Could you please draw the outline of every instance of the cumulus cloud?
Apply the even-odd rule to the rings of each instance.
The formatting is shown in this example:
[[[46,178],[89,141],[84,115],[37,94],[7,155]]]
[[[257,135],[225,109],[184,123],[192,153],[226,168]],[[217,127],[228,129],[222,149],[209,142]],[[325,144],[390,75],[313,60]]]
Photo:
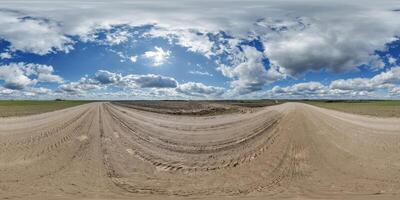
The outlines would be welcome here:
[[[79,81],[66,83],[59,86],[56,92],[60,93],[64,93],[72,95],[83,95],[87,93],[88,91],[99,90],[105,87],[100,83],[99,82],[87,77],[82,77]]]
[[[347,22],[336,23],[332,19],[328,18],[324,21],[320,21],[309,18],[307,22],[297,21],[303,28],[291,27],[287,27],[286,31],[279,32],[275,32],[269,36],[264,37],[265,53],[272,63],[284,68],[288,74],[295,76],[310,70],[314,71],[327,70],[337,72],[356,70],[358,66],[365,64],[371,66],[371,68],[382,68],[384,65],[382,61],[373,54],[375,50],[383,50],[386,43],[391,42],[395,34],[394,30],[386,30],[378,33],[374,30],[370,30],[365,26],[369,26],[363,21],[367,20],[380,30],[389,29],[393,29],[389,26],[399,26],[394,24],[386,22],[381,23],[383,19],[368,19],[356,17]],[[382,36],[377,38],[376,33]],[[357,38],[353,37],[357,34]]]
[[[29,99],[33,98],[37,99],[39,98],[48,99],[54,96],[52,95],[54,94],[52,90],[44,87],[27,87],[22,90],[18,90],[6,88],[0,86],[0,97],[3,99]]]
[[[12,57],[11,53],[9,52],[3,52],[1,53],[0,54],[0,59],[11,59]]]
[[[238,64],[234,66],[228,66],[221,64],[218,68],[224,76],[234,79],[231,83],[231,87],[233,88],[233,92],[239,94],[244,94],[249,93],[255,91],[261,90],[264,85],[269,82],[274,81],[284,76],[278,72],[276,68],[272,67],[268,70],[266,70],[263,61],[264,57],[262,53],[253,47],[247,46],[243,46],[243,54],[240,54],[241,56],[237,62]]]
[[[390,90],[390,94],[394,96],[400,96],[400,87],[394,87],[396,88],[393,88]]]
[[[188,83],[180,84],[176,89],[176,91],[190,96],[211,97],[217,97],[223,94],[225,90],[225,89],[221,87],[209,86],[206,85],[202,83],[192,82],[186,82]]]
[[[272,88],[272,92],[275,94],[298,95],[302,96],[315,95],[320,95],[328,93],[327,87],[318,82],[308,82],[304,83],[300,83],[285,87],[275,86]]]
[[[362,78],[340,79],[332,81],[329,85],[325,85],[321,83],[317,82],[313,82],[299,83],[289,86],[285,87],[275,86],[269,91],[265,94],[270,97],[300,97],[304,98],[315,97],[346,98],[356,97],[361,98],[366,98],[370,97],[381,98],[376,92],[382,90],[387,91],[387,94],[394,96],[398,95],[400,90],[398,85],[400,82],[400,67],[394,67],[384,72],[382,72],[370,78]]]
[[[144,35],[151,37],[160,37],[168,39],[173,43],[185,47],[189,51],[204,54],[207,58],[217,58],[220,72],[230,79],[231,91],[237,94],[243,94],[259,91],[267,84],[291,76],[299,76],[310,71],[325,71],[342,72],[359,70],[358,65],[367,65],[373,70],[382,70],[385,65],[375,52],[385,50],[385,44],[397,40],[400,33],[400,21],[396,20],[400,13],[393,11],[398,3],[394,0],[374,1],[370,0],[362,1],[301,1],[290,0],[286,1],[227,2],[223,1],[205,2],[188,1],[183,4],[179,1],[167,2],[133,2],[121,1],[117,3],[105,3],[83,2],[79,4],[72,4],[68,1],[24,3],[5,1],[0,7],[0,38],[10,42],[10,50],[34,53],[42,55],[58,51],[67,52],[73,49],[73,38],[79,38],[83,41],[92,41],[98,30],[106,30],[105,41],[112,45],[121,44],[129,40],[130,33],[124,29],[112,31],[115,27],[128,25],[132,27],[151,26],[150,32]],[[385,82],[378,79],[386,79],[385,85],[390,85],[394,78],[388,73],[369,81],[361,79],[353,80],[339,80],[332,85],[338,91],[358,82],[366,82],[373,87],[379,82]],[[151,61],[153,66],[159,66],[167,62],[171,52],[158,47],[154,50],[146,52],[143,57]],[[17,88],[35,85],[34,81],[39,81],[38,77],[33,79],[23,73],[20,86],[8,79],[9,87]],[[262,42],[262,51],[246,46],[243,42],[257,40]],[[40,80],[57,80],[54,76],[42,74]],[[396,66],[397,59],[392,57],[387,60],[390,66]],[[265,58],[271,62],[269,68],[263,64]],[[357,90],[372,91],[370,88],[356,88]],[[131,62],[137,61],[137,57],[131,58]],[[8,55],[1,55],[5,60]],[[28,79],[34,82],[29,83]]]
[[[192,74],[206,76],[214,76],[212,74],[206,71],[191,70],[190,69],[189,73]]]
[[[123,84],[129,87],[142,88],[174,88],[177,86],[177,82],[174,78],[151,74],[143,75],[137,75],[131,74],[123,77],[121,81]]]
[[[89,78],[90,82],[101,85],[114,85],[127,87],[134,88],[175,88],[177,85],[177,81],[173,78],[159,75],[151,74],[143,75],[133,74],[129,74],[124,76],[120,74],[115,73],[104,70],[98,70],[93,78]]]
[[[49,82],[60,83],[64,80],[60,76],[52,74],[54,71],[52,66],[36,64],[28,63],[28,64],[20,62],[21,63],[11,63],[7,65],[0,65],[0,80],[4,80],[4,87],[9,89],[20,90],[24,89],[29,86],[35,85],[38,82]]]
[[[158,66],[162,65],[166,62],[167,62],[170,56],[171,52],[168,50],[166,51],[161,48],[162,47],[155,46],[155,50],[153,51],[146,51],[143,56],[148,59],[151,60],[153,66]]]
[[[16,91],[11,89],[0,87],[0,95],[4,96],[5,94],[7,96],[12,94]]]
[[[249,34],[259,36],[265,39],[268,48],[267,53],[273,55],[274,61],[282,63],[284,59],[280,59],[284,47],[293,47],[293,50],[289,48],[287,53],[299,53],[307,59],[321,55],[329,59],[328,64],[333,65],[337,63],[357,63],[373,52],[371,50],[379,49],[398,32],[399,21],[395,19],[399,14],[392,11],[396,1],[388,0],[384,2],[368,1],[355,1],[349,2],[325,1],[321,2],[288,0],[288,1],[231,2],[219,1],[202,3],[191,1],[182,4],[178,1],[166,2],[132,2],[104,3],[82,2],[78,5],[71,4],[67,1],[28,3],[24,4],[9,2],[2,4],[3,12],[6,17],[2,17],[5,29],[21,30],[23,25],[27,25],[24,30],[42,30],[36,34],[48,34],[56,39],[49,45],[60,49],[69,40],[64,35],[72,35],[87,38],[99,29],[111,29],[113,25],[121,25],[125,24],[136,26],[150,24],[155,26],[150,35],[165,37],[173,37],[182,45],[195,52],[202,52],[206,55],[212,55],[213,41],[208,40],[207,33],[216,33],[222,31],[239,38],[247,38]],[[361,48],[354,61],[344,58],[345,54],[336,52],[346,47]],[[122,42],[126,40],[127,33],[123,31],[113,33],[107,36],[109,41]],[[314,52],[315,47],[325,47],[332,50],[337,59],[324,53]],[[36,19],[17,20],[26,16],[35,16],[51,20],[50,22]],[[316,63],[310,65],[310,69],[318,69],[320,64]],[[292,63],[286,61],[284,67],[293,67]],[[295,56],[292,62],[300,62],[299,56]],[[277,31],[281,33],[272,37],[270,33]],[[21,10],[24,12],[5,12],[8,10]],[[308,54],[303,54],[305,50],[313,50]],[[353,38],[354,34],[361,37]],[[275,52],[273,47],[278,47]],[[366,43],[362,44],[367,39]]]
[[[399,31],[400,23],[390,18],[399,14],[379,7],[374,7],[372,2],[368,2],[367,6],[349,5],[346,6],[338,4],[335,9],[326,10],[322,6],[329,5],[329,1],[325,4],[316,5],[317,8],[307,13],[302,13],[301,17],[291,16],[276,18],[265,18],[262,24],[264,28],[270,29],[269,34],[263,35],[262,37],[265,48],[265,52],[269,59],[275,64],[284,67],[290,75],[297,75],[303,73],[309,70],[327,70],[338,72],[356,70],[357,66],[365,64],[375,68],[382,68],[384,63],[373,54],[377,50],[384,50],[386,44],[394,40]],[[305,7],[299,7],[297,12],[304,11]],[[260,32],[265,31],[265,29],[261,29]]]
[[[34,80],[33,80],[28,77],[26,71],[24,71],[23,66],[21,67],[24,64],[19,64],[13,63],[13,64],[2,66],[0,68],[0,80],[4,80],[4,84],[3,86],[8,89],[19,90],[23,89],[28,86],[33,85],[38,81]]]
[[[214,46],[214,42],[208,38],[207,33],[203,33],[196,31],[192,29],[189,30],[185,29],[170,29],[159,27],[154,27],[150,32],[146,33],[147,36],[154,37],[160,37],[165,38],[176,44],[187,48],[187,50],[192,52],[199,53],[209,58],[216,54],[213,51]]]
[[[54,70],[52,66],[44,65],[36,65],[38,64],[34,65],[37,77],[37,80],[40,82],[48,82],[57,83],[61,83],[63,82],[63,78],[61,76],[53,74]],[[28,64],[28,66],[29,68],[29,65],[33,65],[32,64]]]
[[[344,80],[345,79],[334,80],[330,85],[331,89],[346,90],[367,91],[372,91],[376,89],[374,84],[367,78],[352,78],[354,79],[350,79]]]
[[[129,59],[132,63],[136,63],[138,58],[138,56],[136,55],[132,55],[134,56],[130,56]]]
[[[175,88],[178,83],[174,78],[151,74],[144,75],[132,74],[124,75],[104,70],[98,70],[92,77],[86,76],[81,78],[79,81],[66,83],[59,86],[58,92],[62,92],[67,93],[73,95],[80,95],[87,94],[88,91],[98,90],[105,89],[108,87],[116,87],[120,89],[129,89],[152,88]]]
[[[310,82],[298,83],[293,85],[284,87],[276,86],[271,89],[264,94],[264,97],[273,98],[301,98],[312,99],[316,98],[318,99],[322,98],[337,99],[360,98],[372,98],[377,96],[371,91],[346,90],[338,89],[333,88],[328,85],[324,85],[321,83],[312,81]]]
[[[117,31],[106,34],[105,42],[108,44],[113,45],[118,45],[127,41],[128,41],[129,38],[131,34],[126,30],[117,30]]]
[[[135,74],[130,74],[124,75],[104,70],[99,70],[92,76],[86,76],[77,81],[61,84],[58,88],[56,92],[74,96],[86,96],[97,97],[109,92],[105,89],[109,87],[113,87],[119,91],[118,96],[122,98],[160,98],[180,98],[197,97],[218,98],[225,92],[225,88],[206,85],[198,82],[189,82],[180,84],[173,78],[160,75],[150,74],[143,75]]]
[[[41,55],[47,54],[56,51],[68,52],[73,49],[73,42],[71,39],[64,35],[61,28],[58,23],[48,20],[30,17],[20,12],[14,12],[7,10],[2,10],[0,13],[0,28],[0,38],[3,38],[11,43],[11,51],[20,50],[20,51],[33,53]]]
[[[101,84],[105,84],[116,83],[120,81],[122,77],[121,74],[118,74],[114,73],[104,70],[98,70],[95,74],[94,79],[100,83]]]
[[[377,85],[388,84],[393,84],[400,83],[400,66],[395,66],[397,67],[393,67],[389,70],[385,72],[383,72],[375,76],[370,81]]]
[[[388,63],[391,65],[395,65],[397,63],[397,59],[391,56],[389,56],[388,59]]]
[[[47,88],[41,87],[37,87],[39,88],[32,88],[28,91],[35,94],[33,95],[47,95],[51,94],[52,90]]]
[[[395,84],[396,84],[400,83],[400,67],[393,67],[387,71],[379,73],[371,78],[360,78],[342,79],[331,81],[333,82],[329,85],[333,89],[353,91],[373,91],[379,89],[391,88],[395,86]]]

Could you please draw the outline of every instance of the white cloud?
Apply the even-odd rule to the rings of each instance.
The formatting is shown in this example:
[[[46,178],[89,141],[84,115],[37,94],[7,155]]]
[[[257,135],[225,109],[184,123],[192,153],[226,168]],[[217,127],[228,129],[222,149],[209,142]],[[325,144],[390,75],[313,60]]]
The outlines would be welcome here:
[[[0,80],[4,80],[4,87],[10,89],[20,90],[30,85],[34,85],[36,82],[36,80],[31,80],[26,74],[26,73],[23,68],[22,63],[20,64],[13,63],[8,65],[4,65],[0,67]]]
[[[237,61],[237,65],[232,67],[221,64],[217,69],[225,76],[233,79],[234,80],[230,83],[234,93],[240,94],[244,94],[256,91],[261,90],[266,83],[274,81],[278,79],[282,78],[283,75],[278,72],[276,68],[272,67],[268,70],[266,70],[263,64],[262,60],[264,57],[262,53],[258,51],[253,47],[247,46],[243,46],[243,53],[236,56]]]
[[[42,73],[38,74],[38,79],[36,79],[40,82],[46,82],[61,83],[63,82],[63,78],[57,75],[49,74],[45,74]]]
[[[398,12],[393,12],[397,2],[395,0],[375,1],[370,0],[349,2],[328,0],[323,2],[291,0],[287,1],[227,2],[223,1],[203,2],[190,1],[183,4],[179,1],[159,2],[148,1],[144,2],[130,2],[122,1],[111,3],[80,2],[79,4],[72,4],[68,1],[24,3],[9,2],[1,4],[2,12],[2,17],[3,37],[10,41],[21,49],[32,50],[34,46],[42,46],[37,52],[45,53],[53,49],[63,51],[69,42],[67,35],[78,36],[83,39],[87,39],[99,29],[110,29],[114,25],[122,25],[127,24],[133,26],[152,24],[156,26],[152,34],[156,36],[173,36],[182,46],[186,46],[190,51],[201,52],[206,55],[212,55],[212,41],[208,40],[205,34],[223,31],[236,38],[243,38],[259,36],[265,40],[265,44],[268,48],[267,53],[272,55],[274,61],[289,69],[292,73],[296,72],[294,62],[301,62],[300,57],[305,56],[303,60],[309,60],[320,55],[328,58],[327,62],[329,69],[345,69],[352,63],[368,63],[373,50],[383,48],[384,44],[399,33]],[[123,32],[108,36],[110,41],[123,42],[127,35]],[[358,48],[358,52],[348,58],[338,51],[346,48]],[[282,53],[295,53],[300,55],[294,55],[292,62],[284,61]],[[18,21],[18,17],[32,16],[42,19],[49,19],[50,22],[30,19]],[[40,40],[33,43],[18,42],[17,38],[32,41],[32,37]],[[311,63],[308,67],[312,69],[320,69],[320,63]],[[300,16],[305,22],[299,25],[295,19]],[[282,33],[271,37],[271,32],[279,31]],[[324,48],[320,54],[314,50],[319,47]],[[330,49],[333,53],[332,57],[324,53]],[[345,63],[345,67],[333,66],[340,63]],[[41,38],[51,39],[43,44]],[[284,51],[284,46],[294,47],[294,49],[289,48]],[[5,10],[16,10],[20,12],[9,12]],[[308,55],[305,50],[312,50]],[[20,37],[24,31],[25,38]],[[278,47],[275,51],[272,47]]]
[[[62,93],[73,96],[92,97],[96,97],[109,92],[105,89],[108,87],[112,87],[122,91],[118,93],[118,97],[130,98],[165,98],[169,97],[174,98],[202,97],[213,98],[218,98],[225,92],[225,88],[206,85],[202,83],[192,82],[188,82],[180,85],[174,78],[152,74],[141,75],[133,74],[122,75],[104,70],[100,70],[95,73],[93,77],[86,76],[81,78],[79,81],[67,83],[60,85],[57,91],[58,93]]]
[[[192,70],[188,72],[191,74],[199,75],[206,76],[214,76],[212,74],[206,71],[202,71]]]
[[[28,64],[20,62],[21,63],[11,63],[7,65],[0,65],[0,80],[4,80],[4,87],[7,88],[17,90],[23,90],[29,86],[33,86],[38,82],[49,82],[60,83],[64,80],[59,76],[53,74],[53,68],[52,66],[36,64],[28,63]]]
[[[37,76],[37,80],[40,82],[48,82],[57,83],[61,83],[63,82],[63,78],[57,75],[55,75],[53,74],[54,70],[52,66],[44,65],[36,65],[38,64],[34,65],[36,72]],[[31,65],[33,64],[28,64],[28,66]]]
[[[295,98],[318,99],[323,98],[332,99],[338,99],[361,98],[377,98],[377,95],[371,91],[362,91],[342,89],[335,89],[329,86],[324,85],[321,83],[312,81],[310,82],[298,83],[290,86],[284,87],[276,86],[271,89],[264,94],[264,99],[265,97],[272,98]]]
[[[98,82],[86,77],[82,77],[79,81],[75,82],[71,82],[63,84],[59,86],[57,92],[62,93],[66,93],[70,95],[83,95],[87,93],[88,91],[104,89],[102,88],[106,87],[102,85]]]
[[[391,56],[389,56],[388,59],[388,63],[391,65],[395,65],[397,63],[397,59]]]
[[[124,76],[120,74],[115,73],[104,70],[100,70],[95,73],[93,77],[86,76],[81,78],[79,81],[66,83],[59,86],[58,91],[72,95],[88,95],[87,92],[89,91],[106,89],[108,87],[116,87],[120,89],[127,89],[166,88],[173,88],[177,87],[177,82],[174,78],[151,74],[143,75],[133,74],[129,74]]]
[[[133,74],[129,74],[124,76],[120,74],[115,73],[104,70],[98,70],[93,78],[86,78],[91,83],[101,85],[112,85],[121,87],[136,88],[175,88],[177,85],[177,81],[173,78],[159,75],[151,74],[143,75]]]
[[[116,3],[108,3],[82,2],[75,4],[65,1],[43,1],[19,3],[10,1],[2,3],[0,7],[0,37],[11,43],[10,51],[20,50],[41,55],[58,51],[67,52],[71,50],[73,43],[69,36],[77,36],[84,41],[92,40],[97,30],[110,30],[119,25],[139,26],[146,25],[154,26],[148,35],[152,37],[162,37],[167,38],[193,52],[197,52],[209,57],[226,53],[229,63],[220,64],[219,70],[231,80],[232,91],[241,94],[252,92],[262,89],[264,85],[284,78],[288,75],[295,76],[311,71],[325,70],[339,72],[358,70],[357,66],[363,64],[370,65],[372,69],[382,69],[384,63],[373,53],[377,50],[385,50],[385,44],[391,41],[400,34],[399,12],[393,12],[397,5],[397,1],[393,0],[374,1],[370,0],[360,1],[339,1],[329,0],[320,2],[309,0],[299,2],[294,0],[282,1],[247,1],[228,2],[223,1],[205,2],[188,1],[183,4],[179,1],[159,2],[150,1],[142,2],[134,2],[120,1]],[[265,51],[261,54],[247,48],[242,52],[236,48],[243,40],[261,39]],[[162,50],[162,55],[158,50],[149,52],[148,57],[156,67],[168,61],[171,52]],[[127,41],[129,34],[123,30],[106,35],[106,40],[112,44],[120,44]],[[395,71],[375,77],[375,82],[393,82]],[[268,70],[261,64],[263,58],[268,58],[272,64]],[[389,65],[395,66],[395,58],[388,58]],[[42,75],[42,80],[50,80],[55,78]],[[23,74],[28,79],[34,82],[40,78],[33,79]],[[224,39],[214,34],[228,35]],[[27,86],[35,83],[20,83]],[[348,83],[342,82],[340,88]]]
[[[174,78],[151,74],[143,75],[128,74],[130,75],[123,76],[121,80],[122,84],[128,87],[139,88],[174,88],[177,86],[177,82]]]
[[[177,85],[179,86],[175,90],[179,92],[190,96],[210,97],[217,97],[223,94],[225,90],[225,89],[221,87],[209,86],[206,85],[202,83],[193,82],[190,82],[186,83]]]
[[[11,89],[0,87],[0,95],[5,96],[3,95],[7,95],[7,96],[12,94],[16,91]]]
[[[383,72],[375,76],[370,81],[377,85],[389,84],[393,84],[400,83],[400,66],[395,66],[397,67],[393,67],[389,70],[385,72]]]
[[[138,58],[138,56],[136,55],[132,55],[134,56],[130,56],[129,59],[132,63],[136,63]]]
[[[376,75],[371,78],[362,78],[340,79],[332,81],[329,85],[324,85],[318,82],[312,82],[300,83],[285,87],[276,86],[266,93],[272,97],[300,97],[304,98],[315,97],[344,98],[350,98],[354,97],[361,98],[367,98],[371,97],[378,98],[382,98],[382,95],[378,95],[378,91],[382,90],[386,90],[389,95],[397,95],[400,90],[398,85],[400,82],[400,67],[393,67],[387,71],[380,73]]]
[[[35,53],[41,55],[47,54],[55,51],[59,51],[68,52],[73,49],[72,44],[73,43],[71,39],[64,35],[61,28],[58,23],[51,21],[38,18],[30,18],[20,12],[15,12],[2,10],[0,13],[0,27],[2,27],[0,30],[0,38],[3,38],[11,43],[11,51],[19,50],[24,52],[28,52]]]
[[[4,99],[29,99],[33,98],[38,99],[38,98],[47,99],[51,98],[53,95],[54,94],[51,89],[46,88],[42,87],[34,88],[36,87],[29,87],[24,89],[26,90],[16,90],[0,87],[0,97]]]
[[[396,88],[392,88],[390,91],[390,94],[396,96],[400,96],[400,87],[394,87]]]
[[[334,80],[330,85],[331,89],[345,90],[350,91],[365,91],[369,92],[378,90],[379,89],[389,89],[394,87],[395,85],[400,83],[400,67],[393,67],[387,71],[379,73],[371,78],[360,78],[344,79]]]
[[[175,40],[177,41],[175,43],[188,49],[188,51],[199,53],[209,58],[216,54],[211,50],[213,50],[214,42],[210,41],[206,33],[201,33],[197,31],[184,29],[176,29],[172,30],[160,27],[156,27],[146,34],[147,36],[156,37],[160,37],[164,38],[169,39],[171,43]]]
[[[331,81],[333,82],[329,85],[332,89],[345,90],[366,91],[372,91],[376,89],[375,87],[377,87],[367,78],[355,78],[351,79],[347,79],[347,80],[342,79]]]
[[[277,86],[273,87],[272,92],[275,94],[296,95],[295,96],[300,95],[298,96],[320,95],[328,93],[327,87],[318,82],[307,82],[305,83],[301,83],[295,84],[291,86],[283,87]]]
[[[143,56],[148,59],[151,60],[153,66],[158,66],[162,65],[166,62],[167,62],[170,56],[171,52],[168,50],[166,51],[161,48],[162,47],[154,46],[155,50],[153,51],[146,51]]]
[[[0,54],[0,59],[11,59],[12,57],[11,53],[9,52],[3,52],[1,53]]]
[[[37,88],[32,88],[28,91],[35,94],[33,95],[47,95],[51,94],[52,90],[47,88],[41,87]]]
[[[143,75],[133,74],[123,75],[103,70],[98,70],[93,77],[82,77],[79,81],[62,84],[57,91],[76,96],[94,97],[93,98],[101,96],[105,98],[104,94],[108,93],[105,89],[101,92],[98,91],[110,87],[114,87],[121,91],[116,95],[122,98],[150,99],[175,98],[222,98],[231,97],[230,91],[222,87],[209,86],[199,82],[190,82],[179,84],[174,78],[151,74]],[[395,67],[385,72],[382,72],[370,78],[359,78],[334,80],[329,84],[325,85],[315,81],[299,83],[285,87],[277,86],[266,92],[258,91],[251,93],[238,94],[241,96],[239,97],[254,98],[318,98],[383,98],[377,92],[383,90],[387,90],[389,95],[394,96],[399,96],[399,91],[400,76],[397,76],[400,71],[400,67]]]
[[[385,63],[383,61],[379,56],[375,55],[368,58],[370,59],[368,64],[367,64],[373,71],[377,71],[383,69],[385,67]]]
[[[129,37],[130,37],[130,33],[128,31],[124,30],[119,30],[114,32],[106,34],[105,42],[108,44],[113,45],[118,45],[127,41],[128,41]]]
[[[95,80],[99,82],[101,84],[108,84],[117,83],[122,79],[122,75],[120,74],[113,73],[105,70],[99,70],[95,73],[94,80]]]
[[[400,31],[400,23],[395,22],[388,17],[395,14],[383,12],[373,12],[369,10],[355,10],[355,11],[347,13],[340,17],[330,12],[325,14],[317,12],[319,19],[314,18],[300,18],[286,19],[288,25],[283,25],[283,31],[273,31],[269,34],[262,36],[265,47],[265,53],[272,63],[285,69],[286,73],[293,75],[298,75],[310,70],[316,71],[323,70],[338,72],[356,70],[358,66],[363,64],[368,65],[375,69],[384,68],[384,63],[377,56],[373,54],[375,50],[384,50],[385,44],[392,41],[397,31]],[[268,22],[269,27],[275,25],[274,22]],[[277,23],[283,23],[279,19]]]

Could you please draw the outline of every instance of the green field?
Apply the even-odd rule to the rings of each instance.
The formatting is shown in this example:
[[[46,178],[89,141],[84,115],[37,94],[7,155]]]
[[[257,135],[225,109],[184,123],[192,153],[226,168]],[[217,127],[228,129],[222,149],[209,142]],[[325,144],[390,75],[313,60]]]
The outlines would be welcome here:
[[[303,101],[301,102],[321,107],[331,109],[357,114],[374,116],[381,117],[400,117],[400,100],[351,100],[345,101],[347,100],[341,101],[324,101]]]
[[[0,100],[0,117],[18,116],[27,115],[37,114],[52,111],[66,108],[83,104],[91,102],[89,101],[53,101],[47,100],[49,101],[42,100],[44,101],[34,100]]]

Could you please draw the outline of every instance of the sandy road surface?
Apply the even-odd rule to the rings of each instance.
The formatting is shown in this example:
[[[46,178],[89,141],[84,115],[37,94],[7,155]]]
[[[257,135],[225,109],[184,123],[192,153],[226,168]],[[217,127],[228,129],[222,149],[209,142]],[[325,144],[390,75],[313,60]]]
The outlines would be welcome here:
[[[212,199],[232,198],[255,199],[400,199],[400,119],[381,119],[347,114],[298,103],[290,103],[263,108],[256,112],[203,117],[195,117],[161,114],[137,110],[105,103],[92,103],[67,109],[33,116],[0,119],[0,199],[130,199],[134,198],[149,199],[205,198]]]

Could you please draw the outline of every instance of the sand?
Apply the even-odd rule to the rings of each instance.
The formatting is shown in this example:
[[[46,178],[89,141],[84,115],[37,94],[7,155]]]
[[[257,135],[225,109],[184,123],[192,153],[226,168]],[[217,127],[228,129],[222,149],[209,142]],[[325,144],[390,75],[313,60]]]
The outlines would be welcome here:
[[[248,112],[209,116],[186,116],[157,113],[134,109],[109,103],[97,102],[57,111],[36,115],[21,117],[0,118],[0,199],[188,199],[400,199],[400,119],[371,117],[349,114],[299,103],[289,103],[261,108],[254,112]]]

